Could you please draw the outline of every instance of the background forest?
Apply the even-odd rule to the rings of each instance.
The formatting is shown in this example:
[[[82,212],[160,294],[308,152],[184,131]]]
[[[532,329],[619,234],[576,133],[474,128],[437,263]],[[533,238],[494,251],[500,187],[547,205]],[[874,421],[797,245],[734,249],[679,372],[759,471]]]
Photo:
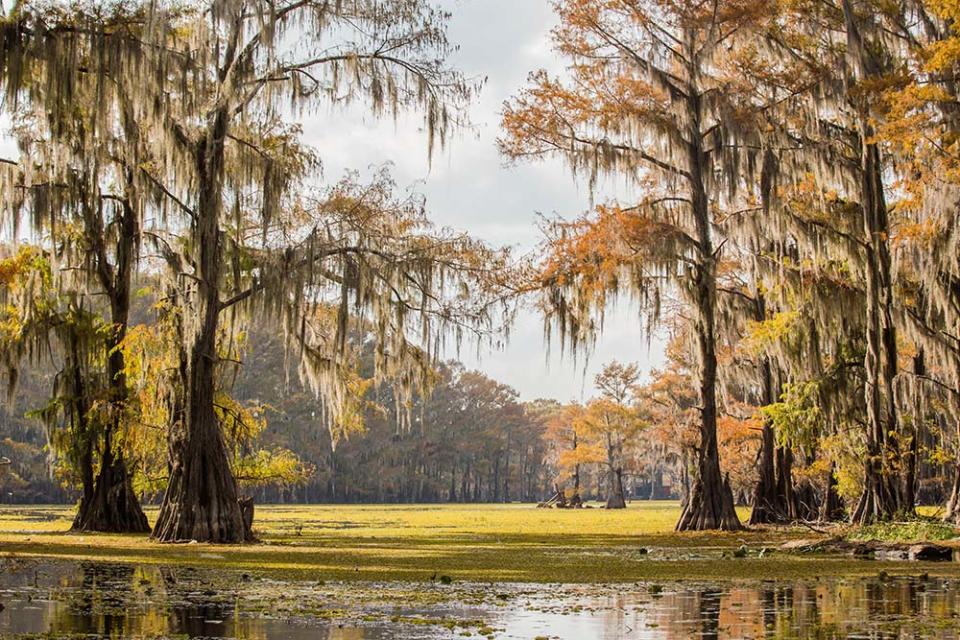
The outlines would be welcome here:
[[[606,500],[610,492],[607,435],[622,437],[624,451],[617,454],[624,473],[624,496],[639,499],[681,498],[685,492],[683,462],[691,460],[694,432],[687,433],[687,445],[674,441],[679,424],[643,416],[641,393],[657,393],[653,385],[630,392],[622,404],[630,422],[622,429],[604,429],[588,419],[588,407],[549,400],[521,402],[515,390],[452,361],[438,367],[436,387],[427,400],[417,402],[410,431],[401,430],[388,388],[368,391],[363,430],[335,443],[321,421],[315,396],[289,374],[281,340],[260,326],[250,333],[250,352],[264,354],[249,359],[235,381],[234,394],[264,425],[248,446],[270,456],[245,466],[239,476],[244,491],[264,503],[297,503],[538,502],[553,495],[559,485],[571,491],[578,485],[583,499]],[[30,373],[20,381],[16,405],[4,413],[0,453],[12,462],[0,480],[3,503],[53,503],[74,501],[79,480],[68,462],[58,460],[47,439],[52,436],[32,412],[47,403],[47,387],[55,376]],[[759,434],[738,423],[729,425],[724,437],[742,501],[748,499]],[[148,463],[163,453],[149,448],[132,459],[136,488],[149,503],[158,500],[164,487],[163,470]]]

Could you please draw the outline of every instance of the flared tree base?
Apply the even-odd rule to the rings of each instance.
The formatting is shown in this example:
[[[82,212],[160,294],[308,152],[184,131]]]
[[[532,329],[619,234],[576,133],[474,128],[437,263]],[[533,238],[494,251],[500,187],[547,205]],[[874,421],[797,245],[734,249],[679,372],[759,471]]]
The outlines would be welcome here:
[[[772,472],[767,476],[761,475],[755,488],[751,503],[751,513],[749,525],[776,524],[782,524],[790,521],[788,503],[788,498],[779,491],[777,483]]]
[[[850,524],[861,525],[869,525],[877,522],[890,521],[902,516],[907,517],[913,513],[914,509],[913,505],[901,506],[896,493],[893,489],[893,483],[879,474],[872,477],[868,474],[864,484],[864,489],[851,515]]]
[[[782,511],[772,506],[767,502],[758,502],[755,498],[751,504],[751,515],[748,524],[752,526],[754,525],[773,524],[783,524],[787,522],[787,518],[784,517]]]
[[[254,541],[252,533],[245,525],[241,507],[236,499],[201,500],[197,494],[190,492],[177,496],[171,495],[165,496],[152,538],[160,542],[176,543],[193,541],[207,543],[234,544]]]
[[[701,480],[697,480],[693,486],[690,498],[682,513],[681,517],[676,527],[676,531],[689,531],[712,530],[735,531],[744,529],[736,513],[732,491],[728,481],[706,484]]]
[[[835,522],[844,521],[846,514],[844,504],[836,489],[835,483],[831,483],[827,489],[826,494],[819,513],[819,519],[824,522]]]
[[[252,532],[245,522],[238,496],[236,483],[229,466],[225,448],[216,422],[212,421],[197,430],[196,437],[175,441],[173,460],[169,482],[153,534],[154,539],[161,542],[243,543],[253,540]],[[252,521],[252,509],[249,516]]]
[[[605,506],[606,509],[624,509],[627,507],[625,499],[622,495],[615,495],[608,497]]]
[[[96,480],[93,493],[90,499],[82,501],[72,527],[73,531],[116,533],[149,533],[151,528],[133,489],[131,479],[124,461],[120,460],[110,461],[101,470]]]

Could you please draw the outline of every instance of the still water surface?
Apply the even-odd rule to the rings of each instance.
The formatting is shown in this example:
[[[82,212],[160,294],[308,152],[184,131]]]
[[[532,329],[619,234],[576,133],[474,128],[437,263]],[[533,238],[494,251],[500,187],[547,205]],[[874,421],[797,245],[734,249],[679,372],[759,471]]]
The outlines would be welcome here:
[[[592,586],[556,585],[428,585],[285,582],[239,573],[92,563],[6,560],[0,566],[0,637],[106,638],[202,638],[351,640],[473,638],[651,639],[660,638],[860,638],[883,639],[919,638],[960,639],[960,579],[886,577],[715,585],[695,583]]]

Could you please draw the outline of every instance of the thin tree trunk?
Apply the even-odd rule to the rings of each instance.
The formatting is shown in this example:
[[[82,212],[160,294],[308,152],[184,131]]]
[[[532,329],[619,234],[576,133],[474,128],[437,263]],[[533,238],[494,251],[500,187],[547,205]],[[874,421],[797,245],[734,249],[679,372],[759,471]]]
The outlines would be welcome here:
[[[581,500],[580,496],[581,480],[581,466],[579,462],[576,462],[574,466],[574,472],[573,476],[574,486],[574,493],[571,499],[575,498]],[[572,449],[575,453],[578,447],[578,437],[575,431],[574,431],[572,443]]]
[[[456,464],[452,462],[450,472],[450,481],[448,498],[448,502],[454,503],[457,499],[456,488]]]
[[[508,431],[508,435],[505,450],[505,459],[503,481],[503,492],[502,501],[506,503],[510,502],[510,456],[511,448],[510,435]]]
[[[819,519],[824,522],[829,522],[841,520],[844,516],[844,509],[843,504],[837,489],[837,482],[835,474],[835,464],[832,462],[825,481],[824,497],[820,510]]]

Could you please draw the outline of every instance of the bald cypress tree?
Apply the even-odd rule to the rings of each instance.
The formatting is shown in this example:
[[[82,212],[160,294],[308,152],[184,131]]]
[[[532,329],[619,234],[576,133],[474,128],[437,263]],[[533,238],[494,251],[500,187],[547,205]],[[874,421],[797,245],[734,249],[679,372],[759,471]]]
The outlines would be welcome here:
[[[235,338],[250,313],[266,314],[281,325],[304,378],[316,392],[331,430],[347,418],[351,401],[348,334],[370,335],[377,343],[377,378],[394,380],[402,401],[427,380],[428,367],[446,335],[480,334],[493,325],[491,291],[507,283],[505,257],[462,235],[433,229],[425,219],[420,198],[397,196],[391,180],[382,174],[367,185],[350,176],[333,189],[311,189],[305,181],[319,171],[319,158],[299,142],[299,130],[290,117],[328,104],[354,101],[379,116],[411,110],[423,113],[428,149],[433,149],[458,122],[475,86],[444,64],[449,48],[443,29],[447,15],[421,0],[385,3],[368,0],[212,1],[192,3],[142,3],[126,9],[137,16],[119,26],[103,23],[101,13],[62,14],[44,5],[23,4],[7,27],[9,50],[42,49],[50,66],[48,100],[70,105],[77,73],[95,73],[103,83],[115,83],[139,135],[125,138],[117,161],[142,187],[152,215],[151,245],[163,260],[163,287],[170,300],[178,346],[178,372],[171,378],[170,479],[153,536],[163,541],[239,542],[250,538],[239,509],[236,483],[229,467],[217,398],[235,362]],[[22,58],[14,58],[7,75],[13,83],[24,77]],[[95,94],[91,110],[113,94]]]
[[[126,459],[125,431],[136,408],[130,405],[122,346],[130,317],[133,284],[138,264],[146,196],[134,167],[139,163],[140,133],[125,96],[106,62],[106,51],[117,52],[106,32],[133,24],[139,17],[122,9],[95,17],[65,10],[52,30],[28,17],[29,7],[18,7],[3,28],[6,45],[2,56],[3,87],[21,157],[10,170],[15,175],[5,191],[4,217],[15,239],[26,222],[35,241],[48,243],[57,288],[71,292],[83,307],[98,308],[97,298],[106,300],[103,310],[109,324],[87,340],[69,339],[63,348],[73,361],[105,362],[106,398],[84,401],[71,420],[84,425],[90,451],[84,456],[85,478],[96,468],[96,476],[86,479],[73,529],[85,531],[148,532],[149,526],[134,491]],[[103,35],[101,40],[78,36],[85,28]],[[95,380],[75,380],[76,386],[94,388]],[[79,353],[81,347],[93,352]]]
[[[956,72],[960,58],[957,53],[959,6],[954,0],[939,2],[912,0],[873,14],[887,47],[895,51],[899,72],[881,90],[874,110],[878,142],[891,155],[900,198],[896,205],[899,237],[892,250],[900,291],[898,309],[903,335],[914,344],[913,366],[904,372],[909,381],[902,396],[913,411],[916,438],[923,424],[931,422],[944,431],[941,435],[953,454],[954,474],[946,503],[945,520],[960,523],[960,325],[960,253],[957,206],[960,201],[957,180],[957,157],[953,141],[960,126]],[[858,8],[863,12],[877,7],[871,2]]]
[[[781,92],[780,109],[768,114],[770,123],[767,145],[774,150],[775,189],[790,192],[819,191],[819,201],[791,209],[785,198],[778,216],[786,216],[781,236],[801,243],[804,258],[829,252],[832,259],[847,261],[856,281],[853,285],[862,291],[864,428],[863,493],[850,515],[855,522],[866,523],[913,511],[912,491],[915,483],[910,464],[899,464],[911,454],[899,449],[910,437],[900,419],[897,384],[899,374],[895,284],[891,247],[893,228],[888,197],[891,159],[878,140],[875,126],[878,89],[897,74],[897,50],[879,20],[882,13],[871,2],[838,1],[785,4],[764,38],[763,55],[758,55],[756,64],[744,66],[769,91]]]
[[[554,80],[542,72],[534,75],[530,86],[505,108],[503,150],[510,158],[524,159],[556,154],[592,179],[604,174],[626,177],[646,194],[637,204],[601,208],[597,214],[553,229],[543,279],[548,311],[565,337],[575,344],[594,333],[609,297],[624,293],[640,301],[656,321],[662,297],[678,291],[693,310],[698,368],[701,416],[697,471],[691,494],[677,529],[736,529],[741,527],[720,464],[717,440],[717,275],[725,241],[719,222],[739,208],[738,196],[751,175],[755,154],[747,143],[755,134],[749,118],[741,118],[739,87],[721,63],[730,49],[764,21],[767,3],[739,1],[699,2],[571,0],[557,3],[560,25],[554,32],[555,47],[570,63],[570,81]]]

